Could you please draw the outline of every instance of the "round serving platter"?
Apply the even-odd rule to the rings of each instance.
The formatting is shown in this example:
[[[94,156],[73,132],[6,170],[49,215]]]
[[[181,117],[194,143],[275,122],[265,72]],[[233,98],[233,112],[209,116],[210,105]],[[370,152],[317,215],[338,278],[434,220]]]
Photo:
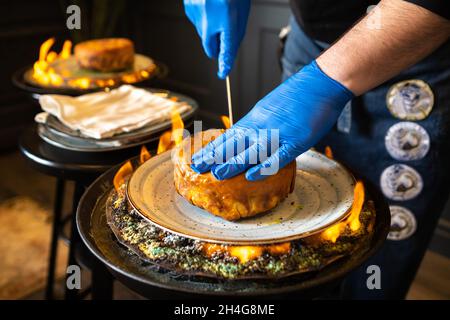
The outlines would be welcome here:
[[[34,66],[24,66],[12,74],[12,81],[15,86],[28,93],[33,100],[38,100],[41,94],[60,94],[72,96],[78,96],[84,94],[102,91],[104,87],[87,88],[71,87],[66,86],[62,87],[52,86],[54,87],[45,86],[36,83],[34,84],[27,80],[31,73],[30,73]],[[163,79],[166,77],[169,71],[168,66],[159,61],[154,61],[156,68],[147,78],[131,84],[137,86],[142,87],[151,85],[152,81]],[[109,89],[113,89],[123,84],[119,82],[112,86],[108,86]]]
[[[151,58],[140,54],[135,54],[134,64],[132,68],[124,70],[112,72],[103,72],[87,69],[80,67],[74,55],[66,59],[58,59],[50,64],[57,74],[63,75],[64,82],[55,88],[59,89],[71,89],[70,81],[87,78],[88,79],[93,80],[86,89],[96,89],[101,88],[94,82],[98,80],[101,81],[113,80],[116,87],[119,84],[124,83],[123,78],[129,76],[136,76],[141,81],[149,77],[157,70],[157,66]],[[34,86],[48,88],[54,88],[56,87],[50,84],[46,85],[40,83],[33,78],[33,68],[31,68],[23,74],[25,81]],[[144,70],[148,73],[147,77],[142,77],[138,74]]]
[[[78,131],[70,129],[62,123],[53,115],[49,115],[44,124],[38,124],[38,134],[43,140],[52,145],[64,149],[81,152],[103,152],[124,149],[158,140],[161,133],[171,127],[171,120],[169,119],[160,122],[147,125],[139,129],[130,132],[119,134],[109,138],[100,139],[96,139],[85,136]],[[192,107],[180,115],[185,123],[192,120],[198,108],[197,102],[189,97],[181,94],[159,89],[146,89],[154,93],[166,94],[168,98],[177,98],[178,101],[186,103]]]
[[[324,230],[333,224],[347,217],[350,211],[353,200],[353,191],[355,183],[354,177],[340,164],[315,151],[308,151],[297,158],[297,174],[294,192],[275,208],[263,214],[233,222],[215,216],[191,204],[177,193],[173,181],[173,165],[171,159],[171,152],[166,152],[147,161],[134,172],[128,183],[127,195],[131,204],[145,219],[159,227],[173,233],[186,237],[214,243],[244,245],[268,244],[289,241],[302,238]]]

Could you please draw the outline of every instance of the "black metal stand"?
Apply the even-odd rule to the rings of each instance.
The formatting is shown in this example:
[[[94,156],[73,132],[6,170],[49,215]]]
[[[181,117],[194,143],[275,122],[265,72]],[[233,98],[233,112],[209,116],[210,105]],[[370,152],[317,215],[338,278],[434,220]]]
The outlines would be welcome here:
[[[75,256],[75,252],[77,247],[80,243],[80,238],[76,226],[75,218],[75,214],[80,199],[83,193],[85,188],[79,183],[75,183],[75,187],[74,191],[72,207],[71,228],[69,239],[70,239],[69,246],[68,262],[67,264],[68,266],[72,265],[76,265],[77,263]],[[73,300],[77,298],[78,293],[76,289],[70,289],[66,286],[65,292],[65,296],[66,300]],[[66,282],[68,277],[70,275],[66,275]]]
[[[50,251],[47,280],[45,295],[46,299],[54,299],[55,268],[57,253],[58,238],[62,231],[65,221],[62,217],[62,212],[66,181],[75,181],[75,188],[72,201],[71,224],[71,229],[69,237],[69,250],[68,265],[81,264],[87,267],[92,271],[91,291],[93,299],[111,299],[113,295],[113,278],[104,265],[89,252],[80,239],[75,220],[77,207],[86,187],[99,175],[113,166],[139,153],[139,147],[122,150],[115,152],[87,153],[64,150],[50,145],[44,141],[38,136],[35,124],[26,129],[21,136],[19,144],[20,150],[32,167],[39,171],[57,178],[55,195],[54,214],[50,247]],[[83,293],[75,289],[69,290],[66,285],[65,299],[75,300],[83,298]]]
[[[64,180],[60,179],[57,179],[55,196],[55,200],[53,212],[53,216],[52,231],[50,249],[48,265],[48,271],[46,288],[45,297],[48,300],[53,300],[53,293],[55,273],[55,268],[57,253],[58,235],[62,226],[61,222],[63,201],[65,185]]]

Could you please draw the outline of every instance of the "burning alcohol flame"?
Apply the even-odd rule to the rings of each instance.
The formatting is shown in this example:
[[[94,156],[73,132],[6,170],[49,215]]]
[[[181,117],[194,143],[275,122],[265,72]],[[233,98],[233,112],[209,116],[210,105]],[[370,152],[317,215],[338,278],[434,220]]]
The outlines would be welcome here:
[[[226,253],[231,256],[238,258],[241,263],[245,263],[251,260],[253,260],[261,256],[265,252],[275,255],[280,255],[289,253],[291,249],[291,245],[290,241],[285,243],[271,245],[253,246],[233,246],[205,243],[203,246],[203,251],[205,255],[210,256],[214,254],[221,253]]]
[[[163,133],[160,137],[157,150],[157,155],[171,149],[176,146],[182,143],[183,138],[183,134],[184,124],[179,112],[174,110],[171,114],[172,129]]]
[[[172,132],[170,131],[165,131],[160,137],[157,150],[157,154],[160,154],[172,148],[172,143],[171,138]]]
[[[326,156],[330,159],[331,159],[335,158],[333,157],[333,153],[332,150],[330,146],[326,146],[325,148],[325,152],[324,152]]]
[[[49,65],[53,62],[58,59],[67,59],[70,55],[72,44],[70,41],[65,41],[62,50],[59,55],[55,52],[50,50],[56,40],[54,38],[50,38],[43,43],[40,48],[39,53],[39,60],[34,63],[33,68],[33,72],[32,77],[38,82],[47,85],[59,86],[63,84],[63,80],[62,76],[56,73],[54,69]]]
[[[261,246],[231,246],[228,251],[231,256],[236,257],[238,258],[241,263],[245,263],[251,260],[253,260],[261,256],[265,249]]]
[[[68,59],[70,56],[71,55],[72,43],[70,40],[65,40],[63,46],[63,47],[59,55],[59,59]]]
[[[124,165],[122,165],[115,175],[113,180],[113,184],[116,191],[120,190],[120,186],[124,184],[126,180],[126,178],[130,176],[133,172],[133,167],[131,161],[127,161]]]
[[[144,144],[141,148],[139,159],[139,163],[142,164],[151,158],[151,154],[150,153]]]
[[[83,89],[87,89],[89,88],[91,84],[91,80],[89,78],[85,77],[81,78],[80,78],[69,80],[69,82],[68,82],[71,87],[75,87]]]
[[[183,138],[183,134],[184,124],[179,112],[175,111],[173,111],[171,115],[173,139],[175,143],[175,147],[182,143]]]
[[[354,232],[358,230],[361,226],[359,218],[364,203],[365,197],[364,184],[360,181],[358,181],[355,186],[354,191],[354,198],[349,217],[344,221],[336,224],[330,227],[323,232],[322,231],[321,237],[325,240],[335,243],[347,226]]]
[[[134,169],[132,164],[130,160],[120,167],[120,168],[115,175],[113,179],[113,184],[116,191],[119,191],[120,187],[125,183],[127,178],[133,173]],[[151,155],[147,148],[143,145],[140,152],[139,159],[139,163],[140,165],[151,158]]]
[[[55,39],[53,38],[49,38],[51,39],[48,39],[41,45],[39,53],[39,61],[47,61],[47,56],[50,49],[53,45],[55,41]]]
[[[347,221],[350,227],[351,231],[355,232],[356,231],[361,227],[361,224],[359,218],[365,199],[365,195],[364,186],[362,182],[358,181],[355,187],[354,194],[354,201],[352,205],[351,212],[351,213]]]
[[[39,51],[39,59],[34,63],[32,76],[35,81],[42,85],[60,87],[65,83],[64,79],[69,77],[72,73],[68,70],[62,70],[60,74],[56,72],[52,65],[55,61],[68,59],[71,57],[72,43],[70,40],[65,40],[61,51],[59,54],[54,51],[50,51],[55,42],[55,38],[50,38],[43,42]],[[142,70],[121,75],[118,79],[91,79],[87,77],[74,78],[68,79],[66,83],[69,87],[76,88],[87,89],[93,87],[107,88],[112,87],[119,83],[126,83],[131,84],[149,78],[151,73],[156,69],[156,65],[152,65],[145,70]]]
[[[225,129],[229,129],[231,125],[230,122],[230,120],[228,116],[222,115],[221,118],[221,120],[225,128]]]

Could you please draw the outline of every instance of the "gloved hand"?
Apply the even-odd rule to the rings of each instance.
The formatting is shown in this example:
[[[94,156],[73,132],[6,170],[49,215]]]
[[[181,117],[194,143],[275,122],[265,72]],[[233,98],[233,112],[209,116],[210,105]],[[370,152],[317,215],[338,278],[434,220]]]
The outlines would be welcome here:
[[[218,59],[218,68],[219,66],[218,76],[223,79],[228,75],[233,65],[240,44],[245,32],[250,6],[250,0],[184,0],[185,11],[188,18],[194,25],[198,33],[201,38],[203,47],[208,57]]]
[[[249,113],[223,134],[193,156],[191,166],[194,171],[201,173],[211,170],[212,174],[219,180],[230,178],[248,169],[246,173],[246,179],[253,181],[262,179],[267,175],[276,173],[278,169],[283,167],[314,145],[332,128],[347,102],[352,99],[353,94],[341,84],[328,76],[321,70],[314,60],[280,85],[256,104]],[[257,131],[260,129],[279,129],[268,135]]]

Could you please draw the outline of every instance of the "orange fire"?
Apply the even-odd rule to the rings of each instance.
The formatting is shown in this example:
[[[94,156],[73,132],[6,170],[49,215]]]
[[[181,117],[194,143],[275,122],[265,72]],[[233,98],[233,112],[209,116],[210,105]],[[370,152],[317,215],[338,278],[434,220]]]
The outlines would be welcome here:
[[[133,173],[134,169],[132,164],[131,161],[127,161],[124,165],[122,165],[115,175],[113,179],[113,184],[116,191],[117,191],[121,188],[119,187],[125,183],[127,178]],[[151,158],[151,155],[147,148],[143,145],[140,152],[139,159],[139,164],[143,164],[143,163]]]
[[[291,245],[290,241],[285,243],[271,245],[251,246],[220,245],[220,244],[205,243],[203,246],[203,251],[205,255],[210,256],[217,253],[225,253],[233,257],[238,258],[241,263],[245,263],[251,260],[253,260],[261,256],[265,252],[275,255],[280,255],[289,253],[291,249]]]
[[[359,219],[362,208],[364,203],[365,197],[364,184],[360,181],[358,181],[355,186],[354,191],[354,199],[349,217],[344,221],[336,224],[330,227],[321,233],[321,237],[325,240],[335,243],[347,226],[354,232],[360,228],[361,224]]]
[[[262,255],[264,251],[264,247],[262,246],[231,246],[228,250],[229,254],[234,257],[237,257],[241,263],[245,263],[251,260],[253,260],[257,258]]]
[[[172,148],[172,143],[171,139],[172,133],[171,131],[165,131],[160,137],[157,150],[157,154],[160,154]]]
[[[63,46],[63,47],[58,57],[60,59],[67,59],[71,56],[72,42],[69,40],[65,40]]]
[[[229,129],[231,125],[230,122],[230,120],[228,116],[222,115],[221,118],[221,120],[225,128],[225,129]]]
[[[173,111],[171,115],[173,139],[175,143],[175,147],[182,143],[183,138],[183,134],[184,124],[179,112],[175,111]]]
[[[174,110],[171,114],[172,129],[163,133],[160,137],[157,150],[157,155],[171,149],[181,143],[183,139],[183,134],[184,124],[182,119],[179,113]]]
[[[126,180],[133,172],[133,167],[131,161],[127,161],[124,165],[122,165],[115,175],[113,180],[113,184],[116,191],[120,190],[120,186],[124,184]]]
[[[326,156],[330,159],[331,159],[335,158],[333,157],[333,153],[332,150],[330,146],[326,146],[325,148],[325,152],[324,152]]]
[[[64,84],[64,78],[69,77],[71,72],[68,70],[62,70],[61,73],[57,73],[51,64],[58,60],[62,60],[71,58],[72,44],[71,40],[65,40],[61,51],[59,54],[54,51],[50,51],[55,42],[55,38],[50,38],[43,42],[39,51],[39,59],[34,63],[32,76],[35,81],[43,85],[59,87]],[[127,73],[122,75],[117,79],[92,79],[85,77],[76,78],[67,80],[68,87],[86,89],[93,87],[107,88],[115,86],[118,82],[131,84],[149,78],[151,73],[155,70],[156,66],[152,65],[145,70],[141,70],[138,72]]]
[[[54,69],[49,64],[53,62],[58,59],[66,59],[70,54],[71,47],[72,45],[70,41],[64,43],[62,51],[59,55],[55,52],[50,50],[56,40],[54,38],[50,38],[43,43],[40,48],[38,61],[35,62],[33,66],[33,72],[32,76],[36,81],[45,85],[49,85],[58,86],[62,85],[63,81],[62,76],[56,73]]]
[[[144,144],[141,148],[139,159],[139,163],[142,164],[151,158],[151,154],[150,153]]]

